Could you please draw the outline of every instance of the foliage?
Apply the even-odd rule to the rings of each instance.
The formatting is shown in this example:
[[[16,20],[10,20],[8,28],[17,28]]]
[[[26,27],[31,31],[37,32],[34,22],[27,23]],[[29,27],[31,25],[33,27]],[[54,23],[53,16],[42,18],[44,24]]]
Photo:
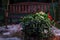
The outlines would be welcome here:
[[[43,12],[41,12],[31,15],[25,16],[22,21],[24,23],[23,32],[25,32],[25,35],[32,36],[36,37],[37,36],[41,38],[41,37],[46,38],[44,37],[48,37],[52,35],[51,32],[51,28],[50,30],[51,26],[51,22],[52,23],[48,17],[48,15]]]

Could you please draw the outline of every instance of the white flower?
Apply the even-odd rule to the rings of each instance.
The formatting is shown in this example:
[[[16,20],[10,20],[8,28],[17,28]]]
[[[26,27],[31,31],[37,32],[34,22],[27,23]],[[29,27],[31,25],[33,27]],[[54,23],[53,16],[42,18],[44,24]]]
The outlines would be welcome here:
[[[44,33],[48,33],[49,32],[45,29],[44,28]]]
[[[38,14],[40,13],[35,13]]]
[[[40,14],[44,15],[45,13],[42,11],[38,13],[40,13]]]

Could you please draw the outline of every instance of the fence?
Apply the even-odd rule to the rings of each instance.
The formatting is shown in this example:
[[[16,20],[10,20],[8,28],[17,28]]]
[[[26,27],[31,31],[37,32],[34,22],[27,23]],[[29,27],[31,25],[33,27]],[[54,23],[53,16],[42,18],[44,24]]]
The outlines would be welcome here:
[[[30,13],[39,11],[43,10],[41,11],[47,11],[48,9],[48,12],[50,8],[50,4],[48,3],[37,3],[39,2],[35,3],[37,2],[29,3],[30,2],[26,3],[27,2],[23,3],[11,4],[9,6],[9,12],[12,13]]]
[[[10,4],[8,9],[9,13],[9,18],[8,16],[9,21],[14,21],[18,22],[16,21],[19,20],[21,16],[24,16],[30,14],[35,13],[39,11],[45,11],[43,12],[50,11],[51,13],[51,14],[53,17],[54,19],[54,14],[53,10],[52,5],[51,3],[45,3],[33,2],[22,2],[22,3]],[[54,5],[55,5],[55,4],[54,3]],[[10,19],[11,19],[12,20],[10,20]]]

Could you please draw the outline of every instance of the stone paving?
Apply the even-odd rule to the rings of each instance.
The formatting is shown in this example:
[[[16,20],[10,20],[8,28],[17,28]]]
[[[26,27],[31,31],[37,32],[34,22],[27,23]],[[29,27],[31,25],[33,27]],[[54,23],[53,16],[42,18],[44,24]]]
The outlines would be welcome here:
[[[13,38],[0,38],[0,40],[20,40],[22,39],[15,37],[11,37]]]
[[[23,40],[21,38],[13,37],[12,38],[10,34],[10,36],[9,38],[8,31],[11,35],[12,34],[16,33],[16,32],[21,30],[21,28],[20,24],[15,24],[17,25],[7,25],[8,29],[7,30],[8,32],[3,32],[6,31],[6,29],[4,27],[0,27],[0,40]],[[3,36],[4,34],[5,36]],[[19,30],[18,31],[18,29],[19,29]],[[6,35],[7,35],[8,36],[6,36]]]

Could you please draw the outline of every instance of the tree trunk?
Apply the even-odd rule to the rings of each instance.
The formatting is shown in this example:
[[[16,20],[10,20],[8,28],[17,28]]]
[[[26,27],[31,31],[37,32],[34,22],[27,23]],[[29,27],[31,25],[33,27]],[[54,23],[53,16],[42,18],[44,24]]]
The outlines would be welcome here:
[[[2,0],[2,7],[5,11],[4,16],[5,16],[4,19],[5,17],[4,21],[5,19],[5,24],[7,28],[8,16],[8,10],[9,0]]]

